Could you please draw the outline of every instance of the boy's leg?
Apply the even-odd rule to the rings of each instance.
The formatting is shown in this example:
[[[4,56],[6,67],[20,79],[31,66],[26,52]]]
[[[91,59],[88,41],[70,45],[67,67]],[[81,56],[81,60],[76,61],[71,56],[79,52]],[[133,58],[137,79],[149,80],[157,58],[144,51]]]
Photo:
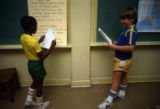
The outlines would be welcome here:
[[[37,89],[36,98],[38,109],[43,109],[47,108],[50,102],[49,101],[43,102],[43,83],[44,77],[43,79],[37,80],[37,84],[36,91]]]
[[[123,67],[123,73],[121,79],[120,86],[118,94],[119,99],[120,98],[125,98],[125,94],[127,85],[127,73],[130,67],[133,60],[133,58],[132,58],[130,59],[129,59],[123,62],[125,62],[125,63]]]
[[[127,73],[125,72],[123,72],[123,74],[121,78],[120,86],[118,94],[119,99],[120,98],[125,98],[125,94],[127,85]]]
[[[122,85],[127,85],[127,73],[125,72],[123,72],[120,83]]]
[[[32,84],[29,88],[27,94],[26,100],[24,104],[25,109],[26,108],[30,108],[35,106],[35,102],[33,100],[34,95],[36,90],[35,91],[36,87],[36,84],[34,80],[33,80]]]
[[[37,80],[36,81],[37,86],[36,87],[37,92],[36,95],[37,97],[41,97],[43,93],[43,83],[44,77],[43,79]]]
[[[123,76],[123,71],[114,71],[112,79],[112,83],[111,90],[115,91],[116,93],[118,91],[121,80],[122,74]]]
[[[120,80],[123,73],[124,72],[119,71],[115,71],[113,74],[112,80],[112,84],[111,89],[108,96],[104,101],[104,102],[99,105],[98,108],[101,109],[105,109],[111,105],[113,101],[113,99],[117,96],[117,92],[119,88]]]

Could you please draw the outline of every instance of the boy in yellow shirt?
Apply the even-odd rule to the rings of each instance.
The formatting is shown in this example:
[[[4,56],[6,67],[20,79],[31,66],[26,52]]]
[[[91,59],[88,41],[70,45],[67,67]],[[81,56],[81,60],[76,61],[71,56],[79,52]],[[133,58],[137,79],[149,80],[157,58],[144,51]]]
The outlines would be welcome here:
[[[52,50],[56,44],[56,42],[57,41],[53,40],[49,49],[43,50],[44,49],[40,48],[40,44],[43,40],[45,36],[42,36],[38,42],[32,35],[32,34],[36,33],[37,27],[37,22],[35,18],[31,16],[24,16],[21,20],[21,25],[24,31],[24,34],[21,35],[20,41],[24,50],[26,56],[28,60],[28,70],[31,76],[33,81],[31,85],[28,90],[28,94],[25,101],[24,106],[26,108],[30,108],[36,106],[38,106],[38,109],[44,109],[48,107],[49,103],[49,101],[43,102],[43,91],[42,93],[43,87],[43,81],[46,74],[46,72],[43,63],[44,60],[49,54]],[[36,101],[38,102],[34,102],[33,99],[34,93],[36,90]]]

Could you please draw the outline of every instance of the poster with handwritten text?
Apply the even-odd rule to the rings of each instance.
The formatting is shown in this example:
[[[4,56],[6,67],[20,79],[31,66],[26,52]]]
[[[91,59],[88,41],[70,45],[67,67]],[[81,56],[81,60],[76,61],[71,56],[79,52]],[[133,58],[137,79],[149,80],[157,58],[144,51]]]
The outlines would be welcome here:
[[[37,26],[37,30],[36,34],[32,35],[37,39],[38,39],[47,32],[48,29],[52,29],[56,30],[56,46],[60,47],[64,47],[67,46],[67,0],[28,0],[28,9],[29,15],[34,17],[35,18],[36,18],[38,24]]]

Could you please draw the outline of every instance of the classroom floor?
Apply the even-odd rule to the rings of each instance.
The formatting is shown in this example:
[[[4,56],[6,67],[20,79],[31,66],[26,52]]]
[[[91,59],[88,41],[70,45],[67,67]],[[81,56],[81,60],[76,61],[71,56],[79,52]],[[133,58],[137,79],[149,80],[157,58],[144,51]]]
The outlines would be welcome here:
[[[104,85],[92,85],[91,87],[87,88],[70,88],[70,86],[52,86],[44,87],[44,100],[49,100],[51,103],[47,109],[97,109],[97,106],[106,98],[110,88],[111,84],[106,84]],[[127,95],[125,99],[115,99],[114,104],[108,109],[160,109],[160,82],[150,82],[146,83],[129,83],[127,89]],[[24,109],[23,106],[25,99],[28,87],[23,87],[15,92],[15,102],[11,103],[9,99],[5,97],[0,98],[0,109]],[[34,109],[38,109],[36,108],[31,108]]]

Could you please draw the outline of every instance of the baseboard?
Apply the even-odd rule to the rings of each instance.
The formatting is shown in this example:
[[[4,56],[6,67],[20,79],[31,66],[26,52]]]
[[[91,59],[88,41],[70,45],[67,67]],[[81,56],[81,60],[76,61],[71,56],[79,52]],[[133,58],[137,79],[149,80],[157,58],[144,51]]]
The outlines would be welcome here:
[[[91,84],[111,84],[112,82],[112,77],[94,77],[96,78],[91,78]]]
[[[32,82],[31,80],[20,80],[20,84],[22,87],[25,86],[30,86]]]
[[[90,87],[91,85],[90,80],[80,80],[78,81],[73,81],[71,82],[71,86],[72,88],[81,87]]]
[[[128,76],[128,83],[144,82],[160,82],[160,75],[151,75],[153,76],[149,75],[144,75],[146,76]],[[91,78],[91,84],[111,84],[112,82],[112,77],[94,77],[96,78]]]
[[[92,83],[93,85],[96,84],[111,84],[112,82],[112,77],[94,77],[96,78],[91,78],[91,80],[84,80],[72,81],[69,79],[45,79],[44,84],[44,86],[54,86],[67,85],[71,85],[72,88],[77,87],[90,87]],[[143,76],[128,76],[128,83],[144,82],[160,82],[160,75],[147,75]],[[20,81],[21,86],[27,86],[31,85],[32,81],[33,80],[22,80],[24,81]]]
[[[44,86],[55,86],[66,85],[70,85],[71,84],[71,80],[69,79],[56,79],[58,80],[54,79],[45,79],[44,82]],[[30,86],[32,82],[32,80],[27,80],[29,81],[20,81],[21,86]]]
[[[144,76],[129,76],[128,78],[128,82],[132,83],[141,82],[160,82],[160,75],[148,75]]]
[[[44,85],[47,86],[51,86],[55,85],[53,86],[66,85],[70,85],[71,84],[71,80],[69,79],[58,79],[60,80],[56,79],[58,80],[52,79],[47,79],[44,81]]]

